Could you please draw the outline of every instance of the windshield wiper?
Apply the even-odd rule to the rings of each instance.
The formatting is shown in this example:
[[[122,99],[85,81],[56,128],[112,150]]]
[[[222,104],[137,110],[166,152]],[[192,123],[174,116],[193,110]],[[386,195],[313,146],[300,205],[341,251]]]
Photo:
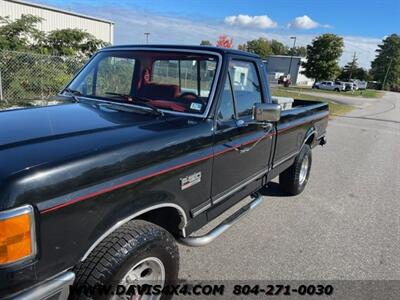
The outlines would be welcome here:
[[[164,113],[156,107],[148,102],[148,100],[143,100],[142,98],[135,96],[133,98],[142,105],[147,107],[149,108],[158,115],[164,116]]]
[[[63,92],[65,92],[69,93],[69,94],[73,99],[75,103],[79,103],[80,101],[78,97],[76,96],[80,96],[82,95],[80,91],[69,88],[65,88]]]
[[[139,104],[151,109],[153,114],[164,116],[164,113],[156,107],[149,103],[147,99],[142,98],[135,96],[130,95],[121,93],[108,92],[104,93],[107,94],[121,97],[122,98],[129,101],[136,100],[134,101],[139,103]],[[136,103],[131,103],[134,104]]]
[[[118,96],[125,99],[129,101],[132,101],[132,96],[127,94],[120,93],[110,92],[105,92],[106,95],[109,95]]]

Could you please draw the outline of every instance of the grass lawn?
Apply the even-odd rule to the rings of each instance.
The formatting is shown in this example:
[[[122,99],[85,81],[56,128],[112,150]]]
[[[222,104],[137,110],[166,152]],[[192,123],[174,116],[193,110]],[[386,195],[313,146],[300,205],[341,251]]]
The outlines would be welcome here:
[[[331,91],[327,90],[313,89],[310,87],[293,87],[287,88],[279,87],[279,89],[283,89],[298,92],[305,92],[303,91],[312,92],[323,93],[340,95],[353,97],[372,98],[381,98],[384,94],[384,92],[370,89],[353,91],[343,92]]]
[[[271,88],[271,92],[273,96],[284,97],[290,97],[295,99],[313,101],[322,101],[328,103],[331,116],[332,115],[342,115],[352,110],[354,107],[350,105],[348,105],[336,103],[332,101],[324,99],[321,99],[321,97],[304,94],[300,93],[297,91],[293,91],[286,89],[275,88]]]

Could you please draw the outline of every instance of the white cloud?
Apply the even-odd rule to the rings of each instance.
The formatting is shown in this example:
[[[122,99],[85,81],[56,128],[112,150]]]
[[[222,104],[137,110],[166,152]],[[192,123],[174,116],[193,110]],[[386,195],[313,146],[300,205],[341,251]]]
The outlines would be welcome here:
[[[291,21],[288,25],[289,28],[300,29],[312,29],[320,26],[321,25],[317,22],[311,19],[309,16],[305,15],[303,16],[296,17],[292,22]]]
[[[272,20],[271,18],[266,15],[255,16],[243,15],[239,14],[238,16],[227,16],[224,20],[225,24],[246,27],[250,27],[264,29],[273,28],[277,27],[277,23]]]
[[[141,44],[145,43],[145,39],[144,32],[150,32],[149,42],[155,44],[186,44],[197,45],[203,40],[210,40],[214,45],[220,34],[226,34],[233,38],[234,47],[249,40],[255,39],[261,37],[269,39],[275,39],[290,47],[292,46],[292,41],[290,37],[293,33],[284,31],[278,32],[267,32],[262,29],[233,26],[210,20],[205,21],[203,20],[194,21],[186,18],[180,17],[162,15],[152,12],[135,9],[119,9],[114,6],[108,6],[104,5],[101,10],[97,7],[87,6],[84,8],[81,6],[74,7],[75,10],[86,14],[93,14],[94,10],[97,16],[115,21],[115,44]],[[375,50],[382,39],[374,38],[364,37],[344,36],[344,52],[339,64],[343,65],[348,62],[352,57],[355,50],[357,54],[359,65],[366,68],[370,68],[370,63],[376,55]],[[312,34],[296,34],[297,40],[296,45],[304,46],[310,43],[315,36]]]

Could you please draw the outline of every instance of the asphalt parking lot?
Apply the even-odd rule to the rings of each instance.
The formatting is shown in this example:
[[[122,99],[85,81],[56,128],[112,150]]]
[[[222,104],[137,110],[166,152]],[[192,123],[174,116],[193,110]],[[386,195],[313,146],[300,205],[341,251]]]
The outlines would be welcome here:
[[[201,248],[191,248],[180,246],[181,260],[180,278],[202,280],[246,280],[250,279],[263,280],[381,280],[400,280],[400,94],[388,93],[383,98],[375,100],[351,99],[358,108],[344,117],[337,117],[328,124],[328,144],[322,148],[318,147],[313,150],[313,164],[309,183],[303,194],[295,197],[286,197],[281,194],[276,183],[272,182],[266,192],[264,202],[222,236],[208,246]],[[345,97],[338,100],[346,102]]]

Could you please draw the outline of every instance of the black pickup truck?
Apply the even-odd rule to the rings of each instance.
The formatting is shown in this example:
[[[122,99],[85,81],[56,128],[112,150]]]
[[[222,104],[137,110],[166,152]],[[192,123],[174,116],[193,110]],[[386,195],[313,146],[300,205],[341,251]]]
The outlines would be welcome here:
[[[258,191],[279,174],[280,187],[289,195],[301,194],[308,180],[311,166],[311,148],[324,144],[329,111],[326,103],[295,100],[291,108],[282,110],[280,105],[272,103],[264,65],[258,56],[236,50],[197,46],[110,46],[96,53],[57,97],[64,102],[59,105],[0,112],[0,298],[39,299],[80,298],[69,290],[79,286],[115,284],[128,285],[137,282],[154,282],[162,284],[178,279],[179,255],[176,241],[188,246],[202,246],[212,241],[262,200]],[[248,196],[243,207],[205,235],[197,236],[193,233]]]

